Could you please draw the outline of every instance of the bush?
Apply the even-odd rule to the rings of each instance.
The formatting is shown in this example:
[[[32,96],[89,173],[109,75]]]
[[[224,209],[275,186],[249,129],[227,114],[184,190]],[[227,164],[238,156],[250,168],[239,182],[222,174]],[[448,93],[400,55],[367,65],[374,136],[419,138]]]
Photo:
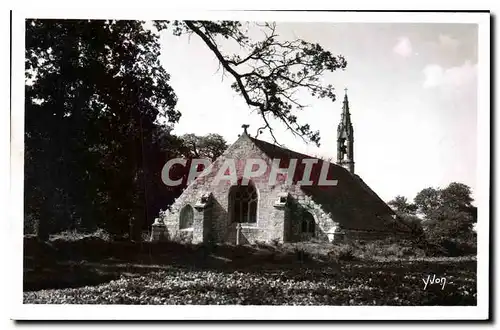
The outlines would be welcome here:
[[[82,239],[85,235],[85,234],[76,230],[67,230],[51,235],[50,236],[50,240],[57,240],[72,241],[76,241]]]
[[[355,250],[353,246],[348,244],[340,244],[336,246],[327,254],[331,257],[340,261],[352,261],[357,259],[357,257],[355,253]]]
[[[398,218],[410,231],[411,235],[415,237],[422,237],[424,234],[424,228],[422,222],[422,220],[416,216],[407,214],[400,214]]]
[[[431,256],[438,256],[457,257],[462,256],[473,255],[477,254],[477,243],[473,240],[453,239],[447,238],[439,238],[435,239],[432,239],[428,241],[425,247],[426,251],[426,255]]]
[[[415,246],[410,243],[406,242],[409,245],[404,245],[404,243],[394,243],[389,246],[385,252],[386,252],[384,256],[387,257],[405,258],[406,257],[421,257],[425,256],[425,251]]]
[[[339,260],[373,259],[382,258],[398,258],[423,257],[426,255],[424,249],[416,245],[412,241],[406,240],[396,240],[392,238],[389,238],[384,240],[364,241],[353,240],[348,244],[343,244],[337,245],[329,252],[329,256],[333,257]]]
[[[98,228],[98,229],[89,235],[92,237],[99,238],[105,241],[111,241],[111,235],[106,231],[104,229]]]
[[[76,230],[66,230],[56,234],[51,235],[50,240],[76,241],[88,239],[99,239],[105,241],[112,241],[112,237],[108,232],[103,229],[99,228],[93,232],[87,233]]]

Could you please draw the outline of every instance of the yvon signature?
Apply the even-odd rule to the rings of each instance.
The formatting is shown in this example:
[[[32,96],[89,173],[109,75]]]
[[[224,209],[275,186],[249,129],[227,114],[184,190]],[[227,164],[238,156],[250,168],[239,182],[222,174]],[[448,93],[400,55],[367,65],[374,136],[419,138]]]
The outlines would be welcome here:
[[[422,279],[424,283],[424,290],[426,289],[429,284],[439,284],[441,285],[441,289],[443,290],[446,284],[446,278],[442,277],[437,278],[435,274],[433,274],[431,278],[431,275],[428,275],[427,278]]]

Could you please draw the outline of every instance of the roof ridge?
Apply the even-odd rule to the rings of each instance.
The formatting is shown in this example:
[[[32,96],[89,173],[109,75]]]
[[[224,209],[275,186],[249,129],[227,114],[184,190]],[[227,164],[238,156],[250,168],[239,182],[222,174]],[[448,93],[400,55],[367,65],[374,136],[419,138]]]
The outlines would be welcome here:
[[[258,143],[262,143],[267,145],[281,150],[282,151],[293,153],[304,157],[307,157],[324,161],[337,166],[341,166],[335,163],[325,159],[323,159],[319,157],[313,156],[306,154],[301,153],[272,143],[262,140],[256,138],[250,137],[250,138],[254,143],[257,142],[257,148],[258,146],[259,148]],[[263,152],[267,154],[264,149]]]

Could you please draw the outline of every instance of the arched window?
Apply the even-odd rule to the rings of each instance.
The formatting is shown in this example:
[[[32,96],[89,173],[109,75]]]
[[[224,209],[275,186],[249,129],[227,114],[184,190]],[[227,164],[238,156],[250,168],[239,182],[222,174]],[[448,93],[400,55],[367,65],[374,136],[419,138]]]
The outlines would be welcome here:
[[[250,181],[247,185],[238,185],[231,187],[229,194],[230,203],[231,207],[231,218],[233,222],[246,223],[256,223],[257,219],[257,213],[258,197],[256,189],[254,185]]]
[[[313,237],[315,234],[315,223],[314,218],[310,212],[305,211],[303,214],[301,225],[301,232],[304,233],[311,234]]]
[[[180,216],[180,224],[179,228],[182,229],[188,229],[193,227],[193,222],[194,214],[193,209],[190,205],[186,205],[181,209]]]

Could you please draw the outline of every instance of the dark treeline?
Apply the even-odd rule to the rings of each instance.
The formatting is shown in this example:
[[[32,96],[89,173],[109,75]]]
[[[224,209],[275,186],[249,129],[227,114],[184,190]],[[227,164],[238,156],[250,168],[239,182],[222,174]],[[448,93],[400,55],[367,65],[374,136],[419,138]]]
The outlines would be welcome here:
[[[471,188],[463,183],[453,182],[446,187],[442,188],[436,188],[430,187],[423,189],[417,194],[411,203],[405,196],[397,196],[392,200],[388,202],[401,219],[407,223],[416,234],[425,236],[429,241],[450,240],[458,240],[470,242],[475,242],[476,238],[474,227],[477,222],[477,207],[472,204],[473,201]]]
[[[143,28],[140,22],[127,21],[111,24],[104,21],[47,21],[27,20],[26,25],[25,181],[25,228],[45,239],[51,233],[67,229],[90,230],[101,228],[117,236],[139,239],[141,232],[149,226],[161,208],[166,208],[182,192],[183,186],[168,187],[161,181],[161,170],[167,160],[174,157],[193,157],[200,155],[215,158],[227,147],[224,139],[215,133],[201,138],[192,134],[179,137],[171,133],[172,125],[180,119],[180,113],[174,109],[178,98],[168,84],[169,77],[158,61],[159,52],[158,37]]]

